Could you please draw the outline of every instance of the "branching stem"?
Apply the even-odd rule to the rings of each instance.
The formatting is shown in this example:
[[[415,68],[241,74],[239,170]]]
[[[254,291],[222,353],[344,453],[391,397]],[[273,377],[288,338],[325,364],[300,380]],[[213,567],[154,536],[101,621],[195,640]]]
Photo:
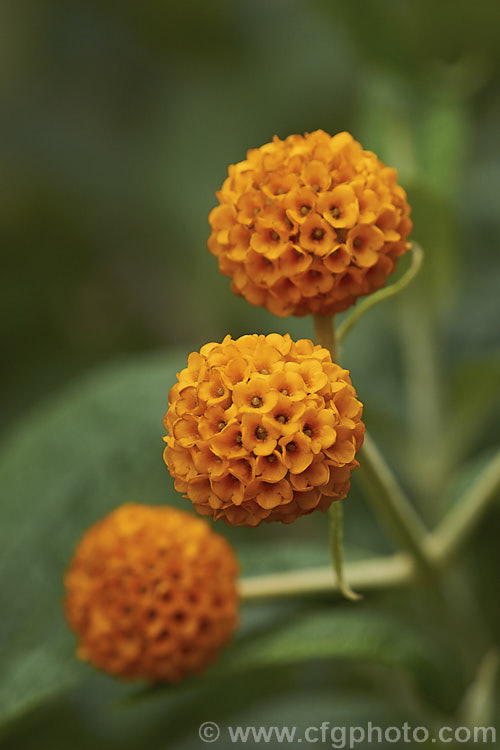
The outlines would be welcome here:
[[[432,560],[435,569],[441,570],[451,563],[472,533],[487,507],[500,493],[500,451],[483,470],[475,484],[463,495],[454,508],[434,532],[425,534],[418,542],[424,546],[428,558]],[[240,584],[240,594],[245,600],[298,595],[340,592],[340,588],[334,577],[331,566],[325,566],[241,579]],[[390,556],[369,558],[365,560],[347,563],[344,567],[344,576],[351,586],[363,592],[372,590],[393,588],[422,580],[421,572],[414,558],[407,553],[400,553]]]
[[[430,579],[434,577],[434,564],[428,552],[425,541],[426,537],[426,530],[421,520],[370,436],[366,433],[364,443],[358,455],[360,464],[359,473],[367,498],[375,512],[393,538],[414,560],[416,567],[424,578]]]
[[[300,595],[329,594],[333,592],[341,593],[332,568],[328,565],[306,569],[244,578],[239,581],[240,596],[245,600],[252,600]],[[395,587],[405,584],[414,577],[414,569],[408,556],[401,554],[391,556],[371,558],[363,561],[347,563],[344,569],[346,578],[351,585],[364,591]]]

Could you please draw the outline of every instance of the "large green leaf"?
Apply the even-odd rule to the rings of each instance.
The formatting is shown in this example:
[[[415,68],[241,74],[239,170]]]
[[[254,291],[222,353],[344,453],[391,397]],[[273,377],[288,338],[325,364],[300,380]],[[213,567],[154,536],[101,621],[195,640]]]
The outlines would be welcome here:
[[[0,688],[0,722],[15,717],[89,675],[89,669],[74,659],[74,641],[62,618],[62,578],[75,543],[88,525],[117,505],[129,500],[191,506],[176,494],[162,460],[162,418],[167,402],[167,393],[185,359],[183,355],[153,355],[132,363],[123,363],[94,374],[30,416],[7,441],[0,464],[2,491],[0,546],[2,553],[0,568],[0,661],[3,667]],[[368,662],[403,671],[428,698],[440,705],[452,702],[458,679],[449,679],[454,666],[434,641],[409,628],[404,622],[372,611],[368,605],[344,610],[333,597],[326,608],[308,610],[312,604],[284,602],[245,606],[243,625],[234,643],[207,676],[165,693],[171,702],[187,689],[209,694],[216,683],[221,696],[231,683],[247,679],[249,672],[262,672],[319,661]],[[218,525],[217,529],[237,545],[247,574],[328,562],[324,515],[315,514],[289,527],[273,525],[250,529],[231,529]]]
[[[18,727],[16,733],[12,734],[1,750],[39,750],[41,737],[51,750],[133,750],[146,747],[150,750],[190,750],[201,747],[197,729],[206,720],[216,721],[221,729],[221,738],[215,746],[229,748],[228,726],[296,726],[302,734],[306,727],[328,721],[331,726],[366,726],[368,721],[380,726],[400,726],[407,720],[414,726],[431,725],[432,719],[412,697],[404,683],[387,675],[381,681],[380,676],[369,670],[343,670],[339,664],[333,671],[329,662],[324,665],[316,663],[303,668],[276,668],[271,671],[250,673],[243,679],[233,678],[209,691],[200,692],[193,689],[187,694],[170,693],[161,700],[151,701],[123,709],[111,704],[117,687],[96,679],[70,696],[66,696]],[[378,684],[376,692],[373,688],[376,679]]]
[[[61,616],[62,577],[75,543],[88,525],[117,505],[128,500],[178,503],[162,461],[162,417],[166,407],[168,391],[184,358],[174,356],[150,356],[135,363],[116,366],[89,377],[57,399],[30,415],[5,444],[0,462],[0,483],[2,490],[0,533],[0,661],[2,668],[0,687],[0,718],[4,720],[21,712],[81,676],[81,667],[73,657],[73,642]]]
[[[369,720],[381,726],[402,724],[404,720],[430,726],[436,715],[436,707],[446,708],[462,688],[454,666],[444,649],[402,619],[362,606],[282,601],[248,605],[243,608],[243,622],[236,641],[204,676],[170,687],[145,690],[139,693],[110,679],[94,676],[72,696],[67,696],[11,735],[9,747],[36,748],[40,734],[49,738],[53,750],[63,749],[69,744],[79,750],[95,747],[130,749],[146,746],[151,749],[197,747],[197,727],[205,720],[217,721],[226,736],[228,725],[291,725],[303,728],[328,720],[333,725],[366,725]],[[422,689],[426,692],[431,708],[422,699]]]
[[[500,352],[494,351],[489,355],[464,361],[456,369],[450,383],[450,388],[454,406],[447,432],[448,450],[458,465],[477,443],[491,444],[491,435],[497,428],[500,405],[498,397],[498,384],[500,380]]]
[[[310,661],[367,662],[406,673],[422,694],[435,705],[449,710],[460,694],[461,676],[452,654],[443,643],[438,643],[401,618],[364,606],[347,606],[333,603],[320,607],[312,605],[306,610],[288,612],[285,620],[268,630],[240,639],[224,652],[218,663],[197,682],[201,685],[204,681],[212,690],[218,682],[238,677],[243,680],[253,671],[272,669]],[[136,697],[172,692],[172,687],[147,689]]]
[[[0,722],[20,714],[88,674],[84,667],[74,658],[74,641],[62,617],[62,578],[76,541],[90,524],[121,503],[131,500],[149,503],[166,503],[191,508],[176,492],[162,460],[162,418],[166,408],[168,391],[185,362],[185,354],[147,355],[135,362],[123,362],[98,371],[28,415],[4,443],[0,463],[1,504],[0,509],[0,657],[2,672],[0,683]],[[304,520],[299,529],[289,528],[281,534],[267,526],[256,529],[232,529],[218,523],[217,529],[239,545],[245,571],[254,573],[328,562],[328,547],[316,544],[326,536],[321,518]],[[284,543],[275,544],[276,536]],[[257,555],[255,544],[260,542]]]

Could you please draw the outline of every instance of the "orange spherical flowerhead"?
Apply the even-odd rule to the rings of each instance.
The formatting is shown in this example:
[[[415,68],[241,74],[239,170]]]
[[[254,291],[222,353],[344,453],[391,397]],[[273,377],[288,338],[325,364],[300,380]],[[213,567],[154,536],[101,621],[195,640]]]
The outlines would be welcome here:
[[[351,471],[358,465],[355,456],[363,441],[362,405],[358,400],[347,371],[332,362],[329,351],[306,340],[292,341],[289,335],[271,334],[267,336],[253,334],[234,340],[228,335],[221,344],[210,343],[188,357],[188,366],[178,374],[178,381],[170,390],[169,407],[164,423],[168,431],[164,456],[177,490],[190,499],[199,513],[237,525],[256,526],[265,520],[289,522],[316,509],[326,511],[333,501],[345,497],[349,488]]]
[[[188,513],[168,507],[148,506],[130,503],[122,506],[89,528],[79,543],[65,577],[66,596],[65,607],[66,616],[78,639],[78,656],[111,675],[128,679],[147,679],[152,681],[177,682],[189,674],[199,672],[216,657],[220,649],[230,638],[236,628],[238,600],[236,582],[239,567],[232,549],[225,539],[212,531],[206,522]]]
[[[220,271],[232,279],[232,289],[252,304],[266,307],[272,313],[281,317],[288,315],[332,314],[346,310],[361,296],[369,294],[382,287],[395,266],[398,257],[409,249],[407,238],[411,230],[410,210],[404,190],[397,184],[397,172],[381,163],[373,152],[367,151],[345,131],[332,137],[319,130],[304,136],[292,135],[282,141],[277,137],[260,148],[248,151],[246,160],[229,167],[228,176],[217,196],[220,204],[208,215],[212,231],[208,243],[209,250],[218,258]]]

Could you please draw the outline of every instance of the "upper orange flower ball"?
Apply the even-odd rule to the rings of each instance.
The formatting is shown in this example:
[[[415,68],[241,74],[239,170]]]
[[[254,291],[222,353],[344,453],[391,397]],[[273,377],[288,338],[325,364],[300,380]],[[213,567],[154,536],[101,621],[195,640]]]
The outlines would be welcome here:
[[[177,490],[185,493],[199,513],[237,525],[256,526],[264,520],[289,522],[316,509],[326,511],[333,501],[347,496],[352,469],[358,465],[355,456],[363,441],[362,405],[358,400],[347,371],[332,362],[329,351],[306,340],[292,341],[289,335],[271,334],[267,336],[253,334],[234,340],[228,335],[221,344],[211,343],[189,356],[188,365],[178,376],[178,381],[170,390],[169,407],[164,422],[169,434],[164,456]]]
[[[407,239],[412,227],[405,191],[397,184],[397,172],[381,163],[373,152],[366,151],[346,131],[331,137],[322,130],[304,136],[292,135],[282,141],[277,137],[260,148],[248,151],[246,160],[229,167],[228,176],[217,196],[220,204],[210,212],[209,219],[212,230],[208,243],[209,250],[218,257],[220,272],[232,278],[232,289],[252,304],[266,307],[272,313],[281,317],[288,315],[331,314],[345,310],[361,296],[370,294],[384,285],[399,256],[409,249]]]
[[[68,621],[78,637],[78,655],[103,671],[124,678],[145,678],[155,681],[177,682],[189,674],[198,672],[216,657],[220,649],[230,638],[237,624],[238,599],[236,585],[238,565],[231,547],[223,537],[213,532],[205,521],[185,512],[168,507],[155,507],[129,503],[119,508],[88,529],[79,543],[65,577],[66,594],[65,610]]]

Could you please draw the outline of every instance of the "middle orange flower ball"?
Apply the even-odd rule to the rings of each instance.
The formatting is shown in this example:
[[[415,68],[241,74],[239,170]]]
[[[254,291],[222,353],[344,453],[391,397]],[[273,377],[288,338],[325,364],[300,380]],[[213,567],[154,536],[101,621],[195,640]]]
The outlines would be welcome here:
[[[232,525],[256,526],[265,520],[289,522],[316,509],[326,511],[333,501],[344,498],[349,490],[351,472],[358,465],[355,456],[362,443],[365,429],[361,420],[362,408],[347,371],[332,361],[329,351],[306,340],[293,341],[290,336],[252,334],[234,340],[228,335],[221,344],[211,343],[189,356],[187,367],[178,374],[178,382],[170,390],[169,407],[164,422],[168,432],[164,457],[178,491],[185,493],[200,514],[223,520]]]
[[[228,176],[217,196],[220,204],[208,215],[212,231],[208,243],[209,250],[218,258],[220,271],[232,279],[232,289],[252,304],[263,306],[277,316],[317,314],[329,315],[346,310],[361,296],[370,294],[384,285],[399,256],[408,250],[407,238],[412,226],[405,192],[397,183],[397,172],[381,163],[375,154],[366,150],[346,131],[331,137],[322,130],[304,135],[292,135],[282,141],[277,137],[260,148],[248,151],[246,160],[229,167]]]

